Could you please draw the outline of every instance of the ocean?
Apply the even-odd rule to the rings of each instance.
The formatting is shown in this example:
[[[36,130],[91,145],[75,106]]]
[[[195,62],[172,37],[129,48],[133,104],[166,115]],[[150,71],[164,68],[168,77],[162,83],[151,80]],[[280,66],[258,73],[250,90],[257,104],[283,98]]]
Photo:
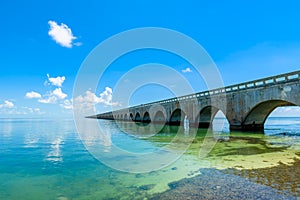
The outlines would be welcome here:
[[[103,139],[98,144],[99,137],[90,137],[94,129],[87,128],[84,135],[78,134],[73,120],[43,119],[0,119],[0,200],[12,200],[55,199],[59,200],[78,199],[238,199],[295,199],[300,198],[300,181],[299,177],[300,167],[300,118],[269,118],[265,123],[265,134],[237,132],[229,132],[228,124],[221,127],[221,131],[209,133],[205,130],[196,130],[192,140],[188,140],[188,147],[184,146],[186,132],[180,127],[163,127],[155,134],[145,136],[132,128],[132,123],[122,122],[121,127],[115,121],[96,120],[100,127],[109,133],[109,138]],[[144,166],[137,166],[141,163],[126,163],[128,154],[115,154],[102,159],[104,154],[112,155],[113,151],[111,145],[123,150],[143,157],[148,153],[155,151],[163,155],[168,148],[179,155],[176,159],[164,163],[161,167],[150,169],[148,164]],[[211,142],[214,141],[212,146],[204,157],[199,157],[199,149],[203,148],[206,134],[211,134]],[[156,157],[152,156],[150,162],[157,163]],[[218,126],[219,121],[217,119],[214,126]],[[147,169],[139,171],[135,169]],[[170,147],[164,148],[171,143]],[[137,133],[132,135],[131,131]],[[179,133],[180,137],[175,136]]]

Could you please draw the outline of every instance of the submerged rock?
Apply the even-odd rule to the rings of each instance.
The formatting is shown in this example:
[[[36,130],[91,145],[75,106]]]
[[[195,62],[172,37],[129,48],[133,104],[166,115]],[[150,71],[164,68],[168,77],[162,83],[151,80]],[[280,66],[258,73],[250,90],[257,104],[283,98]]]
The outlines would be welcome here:
[[[149,184],[147,185],[143,185],[139,187],[139,189],[144,190],[150,190],[154,188],[155,184]]]

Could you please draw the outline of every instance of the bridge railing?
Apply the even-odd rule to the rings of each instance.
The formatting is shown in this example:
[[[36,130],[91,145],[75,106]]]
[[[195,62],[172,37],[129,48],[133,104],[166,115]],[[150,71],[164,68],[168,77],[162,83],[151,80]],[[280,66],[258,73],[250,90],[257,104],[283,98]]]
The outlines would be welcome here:
[[[225,87],[226,92],[228,92],[253,88],[263,87],[276,84],[280,84],[288,82],[292,82],[300,79],[300,71],[296,71],[294,72],[288,73],[270,77],[265,78],[261,79],[253,80],[255,81],[246,82],[238,84]]]
[[[219,88],[207,91],[200,92],[193,94],[186,95],[158,101],[139,105],[131,107],[128,109],[132,109],[144,106],[150,106],[156,104],[162,104],[174,102],[182,101],[194,98],[199,98],[206,97],[214,95],[218,95],[226,93],[235,92],[248,89],[255,88],[263,87],[276,84],[279,84],[296,81],[300,79],[300,70],[284,74],[269,77],[241,83],[233,85],[228,86],[223,88]],[[103,114],[107,114],[110,115],[113,113],[111,112],[103,113]],[[123,110],[124,109],[120,109],[119,111]]]

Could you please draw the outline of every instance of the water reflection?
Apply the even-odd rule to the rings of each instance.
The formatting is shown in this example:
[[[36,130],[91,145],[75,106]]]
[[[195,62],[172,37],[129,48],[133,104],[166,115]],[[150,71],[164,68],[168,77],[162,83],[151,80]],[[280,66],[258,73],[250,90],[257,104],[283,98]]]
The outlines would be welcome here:
[[[1,124],[0,129],[1,130],[0,133],[2,136],[2,137],[6,138],[10,138],[11,137],[12,129],[13,131],[12,120],[10,119],[6,119],[2,121],[0,121]]]
[[[144,139],[149,138],[153,136],[158,133],[159,133],[163,130],[164,126],[163,124],[156,124],[137,122],[132,122],[120,121],[116,121],[116,124],[119,130],[127,134],[137,138]]]
[[[47,161],[56,162],[62,162],[63,160],[62,151],[61,153],[61,148],[64,143],[63,139],[60,137],[56,138],[51,144],[50,148],[50,152],[47,154],[46,159]]]
[[[116,123],[112,121],[89,119],[81,120],[77,122],[77,129],[81,137],[81,138],[87,149],[93,156],[112,168],[122,171],[138,173],[156,170],[168,165],[176,160],[182,155],[192,142],[196,132],[194,130],[189,133],[188,137],[184,135],[184,131],[176,127],[179,131],[174,134],[172,140],[164,145],[159,147],[154,145],[150,142],[142,139],[148,138],[156,134],[157,126],[159,130],[161,125],[156,126],[132,123],[128,122]],[[119,130],[124,130],[130,132],[130,135]],[[183,142],[177,142],[183,139]],[[133,139],[134,136],[137,139]]]
[[[100,124],[97,120],[91,119],[82,119],[78,124],[77,122],[77,127],[79,134],[80,138],[88,149],[96,149],[99,147],[104,147],[98,150],[102,150],[101,149],[105,152],[110,152],[112,143],[111,138],[110,124],[108,121],[104,121],[104,122]],[[102,127],[100,129],[99,125],[100,126]]]
[[[35,136],[37,135],[31,134],[26,134],[24,137],[24,148],[37,148],[38,146],[39,141],[39,137]]]

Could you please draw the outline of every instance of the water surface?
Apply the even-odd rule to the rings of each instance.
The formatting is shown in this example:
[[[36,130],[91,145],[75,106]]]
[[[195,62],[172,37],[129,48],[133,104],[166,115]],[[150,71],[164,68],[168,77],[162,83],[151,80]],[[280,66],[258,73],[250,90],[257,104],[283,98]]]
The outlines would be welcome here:
[[[265,134],[233,132],[235,133],[214,133],[214,139],[218,141],[207,157],[200,159],[198,155],[207,130],[198,130],[197,134],[186,153],[175,162],[160,170],[147,173],[131,173],[121,172],[108,167],[93,157],[85,148],[84,143],[76,132],[73,120],[27,119],[0,119],[0,199],[131,199],[172,199],[180,199],[184,197],[192,199],[208,199],[216,197],[225,199],[232,198],[246,198],[255,199],[264,194],[265,199],[295,199],[300,196],[299,164],[300,154],[300,118],[271,118],[267,120]],[[119,129],[114,121],[99,121],[100,126],[110,130],[111,142],[123,149],[134,152],[150,152],[167,144],[174,138],[177,132],[184,131],[174,127],[161,129],[160,133],[146,138],[129,135]],[[130,123],[125,123],[123,128],[128,132],[132,131]],[[178,149],[184,140],[177,139]]]

